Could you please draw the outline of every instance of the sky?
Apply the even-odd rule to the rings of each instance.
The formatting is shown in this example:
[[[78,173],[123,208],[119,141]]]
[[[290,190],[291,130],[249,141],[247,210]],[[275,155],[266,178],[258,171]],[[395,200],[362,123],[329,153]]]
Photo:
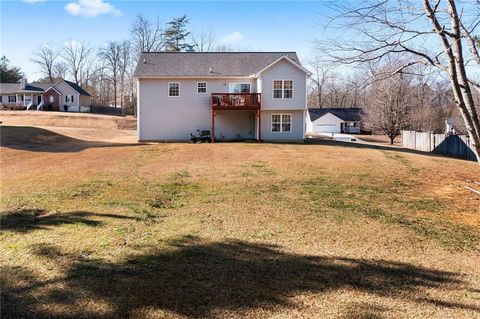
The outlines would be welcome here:
[[[313,39],[319,38],[322,32],[322,24],[327,20],[328,10],[325,1],[209,1],[156,1],[72,0],[68,1],[50,0],[0,0],[0,56],[5,55],[13,65],[20,67],[30,81],[43,77],[38,68],[31,60],[32,53],[42,45],[50,43],[59,46],[68,41],[83,41],[94,47],[103,46],[108,40],[122,40],[130,37],[130,26],[137,15],[142,14],[153,19],[159,17],[163,23],[186,14],[190,20],[189,29],[198,33],[201,29],[211,30],[215,37],[217,45],[225,45],[252,51],[296,51],[301,61],[306,61],[315,55]]]

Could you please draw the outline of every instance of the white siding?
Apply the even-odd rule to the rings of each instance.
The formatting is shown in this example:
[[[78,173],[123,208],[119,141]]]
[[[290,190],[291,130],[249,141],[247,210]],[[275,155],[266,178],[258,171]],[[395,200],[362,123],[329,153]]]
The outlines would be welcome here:
[[[262,109],[267,110],[277,110],[306,109],[306,76],[305,72],[286,60],[282,60],[277,63],[266,70],[261,74],[262,102]],[[273,80],[293,80],[293,97],[286,99],[273,98]]]
[[[264,110],[262,113],[262,125],[261,132],[263,140],[267,140],[293,141],[291,140],[299,141],[304,139],[304,110],[284,110],[280,111]],[[291,132],[272,132],[272,114],[291,114]]]
[[[68,105],[68,111],[71,112],[78,112],[79,110],[79,93],[66,83],[62,81],[61,81],[55,85],[55,89],[61,93],[60,96],[60,108],[59,106],[60,111],[64,111],[64,105]],[[73,102],[66,102],[66,96],[69,95],[73,95]]]
[[[344,121],[329,112],[321,117],[311,123],[311,125],[307,125],[307,126],[311,132],[322,133],[340,133],[341,131],[341,125]]]
[[[251,92],[256,92],[256,81],[251,79],[140,79],[138,96],[139,100],[139,140],[187,140],[191,133],[195,133],[197,129],[202,130],[211,130],[211,93],[219,93],[228,92],[228,87],[229,83],[251,83]],[[221,126],[220,120],[221,116],[217,115],[215,123],[216,127],[215,132],[230,136],[238,134],[238,125],[229,131]],[[180,97],[168,97],[168,82],[180,82]],[[207,82],[207,94],[202,94],[197,93],[197,82]],[[228,121],[229,115],[223,115],[227,119]],[[244,132],[250,132],[247,128]],[[221,114],[227,111],[220,111]]]

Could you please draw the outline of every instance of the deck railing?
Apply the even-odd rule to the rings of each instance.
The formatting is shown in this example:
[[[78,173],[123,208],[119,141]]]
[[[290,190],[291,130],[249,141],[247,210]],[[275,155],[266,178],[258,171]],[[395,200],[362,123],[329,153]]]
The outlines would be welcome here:
[[[256,110],[261,108],[261,93],[212,93],[212,109],[217,110]]]

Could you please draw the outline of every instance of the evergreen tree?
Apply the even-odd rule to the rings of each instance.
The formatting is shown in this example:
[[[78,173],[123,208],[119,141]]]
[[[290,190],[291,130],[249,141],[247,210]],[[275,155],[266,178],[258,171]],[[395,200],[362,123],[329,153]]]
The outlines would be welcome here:
[[[185,42],[186,38],[191,34],[186,29],[187,24],[191,21],[185,15],[179,18],[175,18],[171,21],[167,23],[170,26],[164,31],[165,46],[165,50],[169,52],[179,52],[191,45]]]
[[[10,66],[10,62],[4,55],[0,60],[0,82],[3,83],[16,83],[23,77],[23,73],[21,72],[20,68],[14,66]]]

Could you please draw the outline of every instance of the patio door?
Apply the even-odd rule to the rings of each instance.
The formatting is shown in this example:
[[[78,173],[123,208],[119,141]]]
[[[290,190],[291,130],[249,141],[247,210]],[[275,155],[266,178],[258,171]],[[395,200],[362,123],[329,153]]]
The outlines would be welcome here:
[[[229,86],[229,93],[250,93],[250,84],[248,83],[230,83]]]

